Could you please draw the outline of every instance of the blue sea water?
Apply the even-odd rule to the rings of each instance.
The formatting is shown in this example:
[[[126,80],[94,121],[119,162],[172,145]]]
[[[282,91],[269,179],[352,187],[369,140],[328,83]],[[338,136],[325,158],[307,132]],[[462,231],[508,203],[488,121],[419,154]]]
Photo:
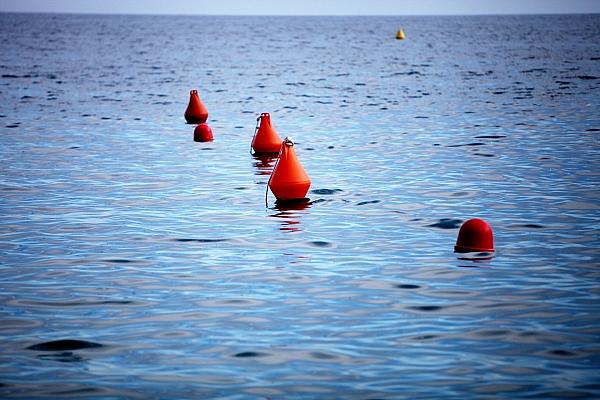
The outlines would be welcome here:
[[[194,17],[2,14],[0,19],[0,398],[212,398],[235,399],[600,398],[600,208],[598,187],[600,183],[600,16],[348,17]],[[308,205],[279,206],[264,193],[274,159],[253,157],[249,151],[257,115],[268,111],[279,135],[294,137],[296,153],[313,181]],[[460,224],[473,216],[487,220],[495,233],[496,257],[485,260],[462,259],[452,252]],[[215,142],[195,143],[183,117],[191,89],[198,89],[208,111]],[[407,39],[393,39],[401,25]]]

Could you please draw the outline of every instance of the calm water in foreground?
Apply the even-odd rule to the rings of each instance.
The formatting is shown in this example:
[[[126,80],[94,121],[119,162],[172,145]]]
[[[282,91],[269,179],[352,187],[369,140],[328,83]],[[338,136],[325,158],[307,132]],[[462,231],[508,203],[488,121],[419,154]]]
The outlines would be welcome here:
[[[600,201],[600,16],[414,17],[157,17],[0,14],[0,398],[210,398],[241,399],[600,398]],[[265,207],[265,185],[275,160],[254,158],[248,151],[257,115],[268,111],[279,134],[295,138],[296,151],[312,180],[309,204],[292,208],[277,206],[271,194]],[[474,217],[486,219],[495,231],[496,257],[482,261],[458,259],[452,250],[461,222]],[[197,88],[209,111],[215,142],[195,143],[183,115],[192,88]],[[404,26],[406,41],[393,39],[398,26]]]

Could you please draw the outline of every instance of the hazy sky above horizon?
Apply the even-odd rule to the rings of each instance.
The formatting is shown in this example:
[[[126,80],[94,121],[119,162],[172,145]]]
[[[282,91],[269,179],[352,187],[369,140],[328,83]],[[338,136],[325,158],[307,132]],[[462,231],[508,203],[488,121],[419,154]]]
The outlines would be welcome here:
[[[275,0],[143,0],[0,0],[0,12],[44,12],[89,13],[144,14],[206,14],[245,15],[437,15],[490,14],[534,14],[557,13],[600,13],[600,0],[305,0],[297,1]]]

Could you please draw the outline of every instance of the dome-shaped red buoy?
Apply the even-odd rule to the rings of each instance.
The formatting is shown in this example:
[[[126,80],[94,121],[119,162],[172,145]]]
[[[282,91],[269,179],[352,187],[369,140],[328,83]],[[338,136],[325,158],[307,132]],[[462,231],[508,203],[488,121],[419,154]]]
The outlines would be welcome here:
[[[200,99],[197,90],[190,90],[190,99],[186,110],[184,114],[185,119],[189,123],[193,123],[197,124],[206,122],[208,117],[208,112],[206,108]]]
[[[206,142],[211,141],[213,140],[213,136],[212,129],[205,123],[200,123],[194,130],[194,141],[199,142]]]
[[[287,201],[304,199],[310,187],[311,183],[310,179],[297,157],[293,148],[294,144],[292,140],[286,137],[282,144],[278,160],[270,177],[268,185],[278,201]]]
[[[272,126],[269,113],[261,113],[257,121],[259,124],[252,141],[251,146],[255,153],[276,153],[280,151],[282,144],[282,140]]]
[[[468,220],[461,225],[454,251],[459,253],[476,252],[494,252],[493,233],[489,224],[481,219],[476,218]]]

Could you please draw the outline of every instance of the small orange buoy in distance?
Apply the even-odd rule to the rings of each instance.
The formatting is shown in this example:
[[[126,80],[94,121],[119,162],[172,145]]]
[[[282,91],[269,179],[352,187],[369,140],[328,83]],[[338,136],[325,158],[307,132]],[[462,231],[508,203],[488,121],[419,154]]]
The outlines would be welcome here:
[[[460,228],[456,244],[454,248],[455,252],[459,253],[478,252],[494,252],[493,232],[490,226],[485,220],[474,218],[464,222]]]
[[[198,124],[206,122],[208,117],[208,112],[206,108],[200,99],[197,90],[190,90],[190,99],[186,110],[184,116],[187,122],[191,124]]]
[[[403,40],[405,39],[405,35],[403,29],[401,28],[397,30],[396,37],[397,40]]]
[[[251,146],[255,153],[277,153],[280,151],[282,144],[282,140],[272,126],[269,113],[261,113],[257,120],[258,125],[252,141]]]
[[[194,133],[194,141],[199,142],[206,142],[211,141],[213,140],[213,136],[212,129],[205,123],[201,123],[195,128]]]
[[[282,144],[278,160],[270,177],[268,185],[278,201],[287,201],[304,199],[311,185],[311,181],[297,157],[293,148],[294,144],[291,138],[286,137]]]

